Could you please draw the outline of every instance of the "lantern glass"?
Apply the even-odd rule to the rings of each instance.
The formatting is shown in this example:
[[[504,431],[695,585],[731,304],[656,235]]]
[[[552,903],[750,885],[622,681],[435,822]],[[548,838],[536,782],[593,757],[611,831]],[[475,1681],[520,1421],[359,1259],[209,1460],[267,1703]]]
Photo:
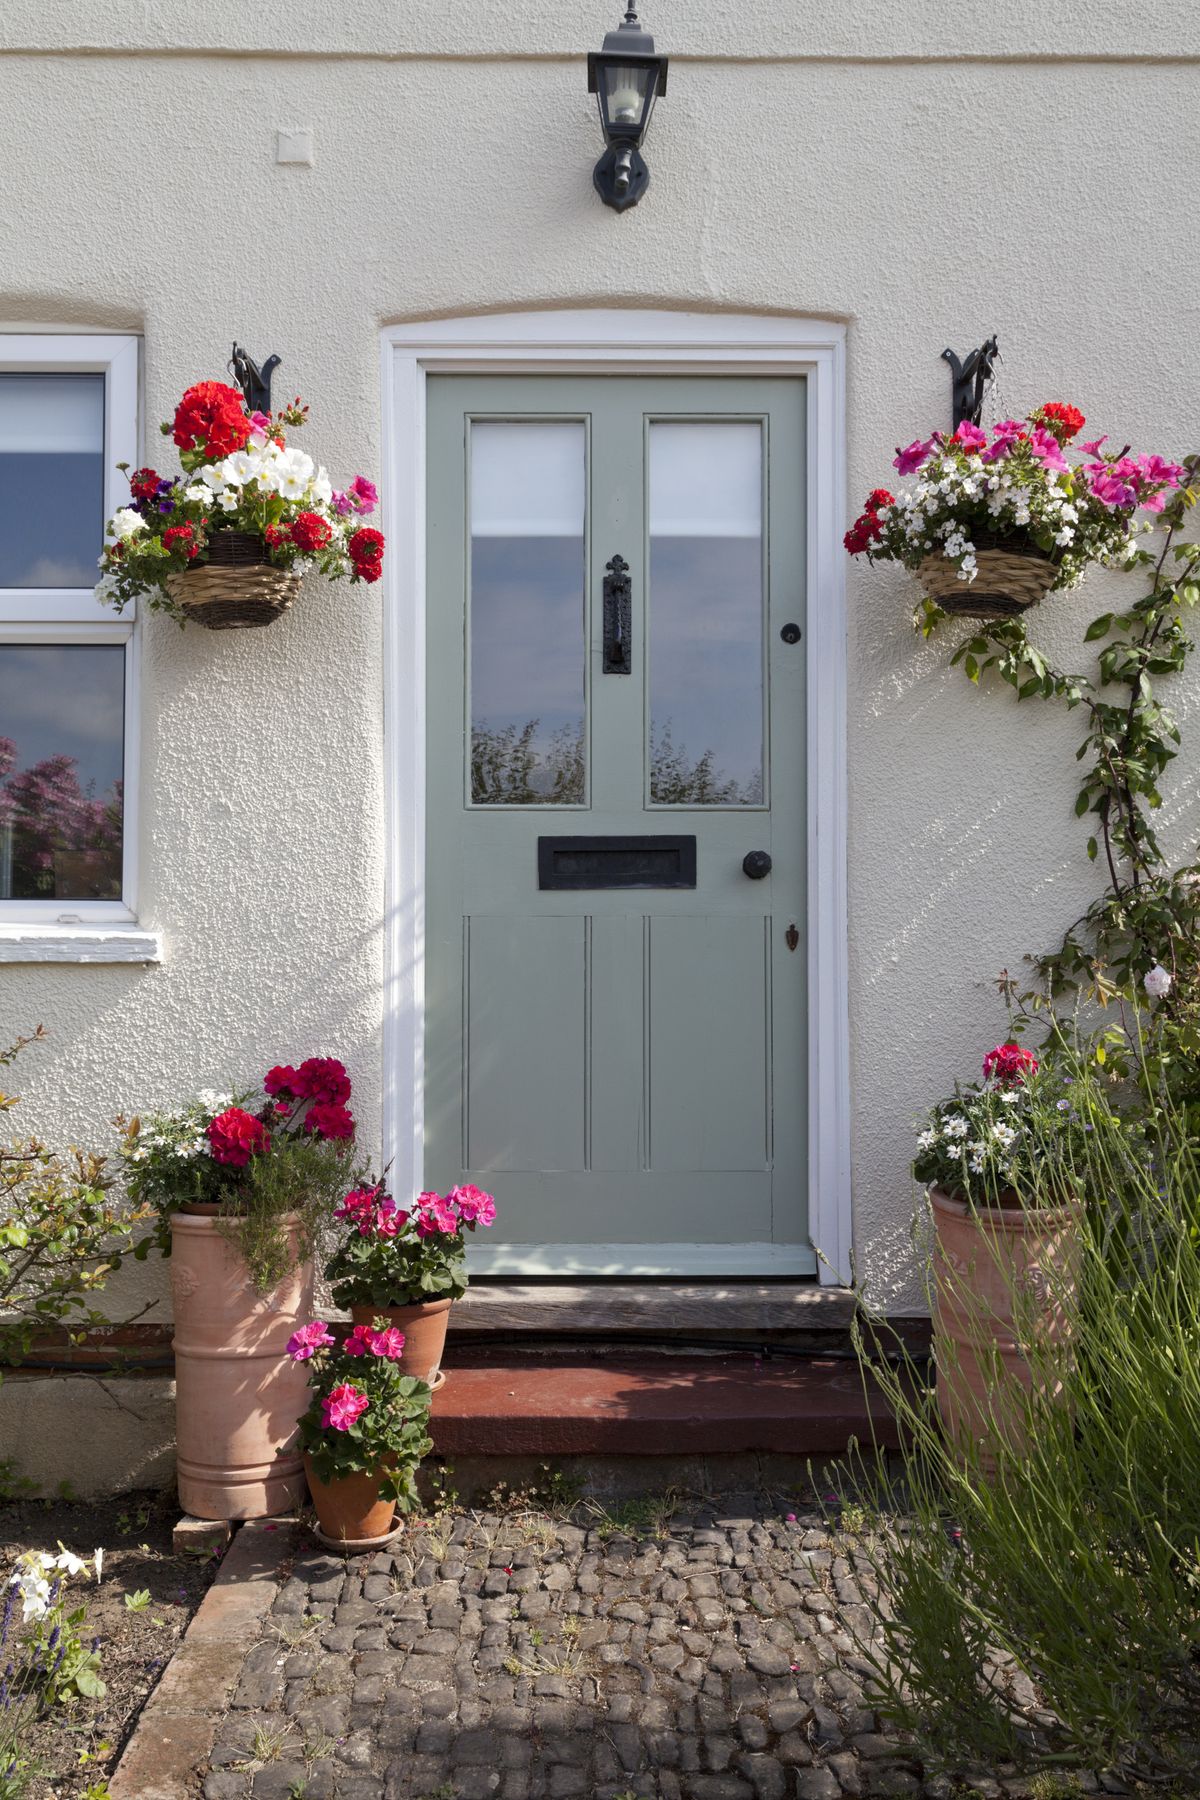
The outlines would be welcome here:
[[[658,84],[658,65],[656,61],[614,61],[600,61],[598,72],[598,97],[602,125],[607,140],[640,143],[648,125]]]

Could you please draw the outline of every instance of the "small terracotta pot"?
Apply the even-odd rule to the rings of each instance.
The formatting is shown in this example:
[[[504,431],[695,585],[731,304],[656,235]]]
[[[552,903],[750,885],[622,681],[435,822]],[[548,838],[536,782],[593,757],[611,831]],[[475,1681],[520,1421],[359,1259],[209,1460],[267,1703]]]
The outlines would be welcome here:
[[[304,1470],[319,1522],[321,1535],[326,1542],[357,1549],[384,1540],[392,1534],[397,1504],[393,1501],[379,1496],[379,1472],[350,1475],[325,1483],[315,1476],[310,1456],[304,1457]]]
[[[223,1520],[263,1517],[292,1510],[303,1498],[302,1462],[298,1449],[288,1447],[309,1399],[306,1367],[286,1357],[287,1339],[312,1313],[313,1262],[295,1265],[273,1291],[263,1295],[256,1291],[245,1262],[223,1234],[216,1206],[188,1208],[173,1214],[170,1272],[174,1317],[178,1491],[182,1509],[196,1517]]]
[[[1024,1408],[1034,1377],[1026,1351],[1032,1338],[1045,1347],[1059,1345],[1068,1356],[1079,1259],[1079,1220],[1076,1206],[1025,1209],[1018,1204],[976,1209],[936,1188],[929,1193],[936,1231],[934,1340],[939,1411],[949,1439],[976,1444],[981,1469],[995,1472],[997,1440],[1018,1451],[1024,1440]]]
[[[440,1367],[445,1345],[451,1301],[447,1298],[422,1304],[405,1306],[351,1306],[353,1324],[372,1324],[377,1317],[384,1316],[405,1334],[405,1344],[400,1367],[405,1374],[426,1382],[432,1388],[441,1386],[446,1378]]]

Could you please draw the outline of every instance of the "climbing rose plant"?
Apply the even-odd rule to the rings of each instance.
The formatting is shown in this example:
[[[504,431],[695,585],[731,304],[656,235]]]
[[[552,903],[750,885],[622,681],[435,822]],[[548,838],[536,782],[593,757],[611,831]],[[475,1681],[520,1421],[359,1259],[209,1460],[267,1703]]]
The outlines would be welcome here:
[[[129,474],[131,500],[109,520],[97,596],[120,611],[138,596],[183,622],[184,615],[167,586],[168,577],[208,561],[213,535],[227,529],[258,536],[272,565],[298,573],[315,571],[329,578],[373,583],[381,578],[385,542],[381,532],[360,522],[374,511],[379,498],[375,486],[360,474],[343,490],[335,489],[325,469],[287,439],[286,430],[304,426],[309,410],[299,397],[276,413],[247,412],[239,390],[211,380],[188,388],[163,431],[177,446],[182,474],[165,476],[148,466]]]

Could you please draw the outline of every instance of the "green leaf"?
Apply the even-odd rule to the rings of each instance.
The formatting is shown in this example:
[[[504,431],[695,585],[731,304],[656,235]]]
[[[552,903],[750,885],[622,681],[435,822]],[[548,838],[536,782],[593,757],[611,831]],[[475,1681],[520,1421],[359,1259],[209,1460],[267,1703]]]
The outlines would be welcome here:
[[[1096,860],[1098,853],[1098,845],[1097,840],[1094,836],[1088,839],[1087,848],[1087,854],[1092,861]]]
[[[1081,817],[1088,811],[1091,804],[1090,788],[1084,787],[1077,796],[1074,810],[1076,817]]]
[[[1112,613],[1105,613],[1094,619],[1087,629],[1084,635],[1084,642],[1092,642],[1105,636],[1111,628],[1113,617]]]

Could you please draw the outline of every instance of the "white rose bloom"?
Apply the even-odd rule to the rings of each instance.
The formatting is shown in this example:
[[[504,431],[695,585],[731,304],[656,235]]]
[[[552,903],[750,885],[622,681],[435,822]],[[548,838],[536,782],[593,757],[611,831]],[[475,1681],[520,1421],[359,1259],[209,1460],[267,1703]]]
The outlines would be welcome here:
[[[125,541],[146,529],[146,522],[139,513],[130,508],[124,508],[117,511],[111,522],[111,528],[114,536],[120,541]]]
[[[1157,964],[1144,976],[1143,985],[1148,995],[1155,999],[1165,998],[1170,992],[1173,984],[1171,975],[1161,964]]]

